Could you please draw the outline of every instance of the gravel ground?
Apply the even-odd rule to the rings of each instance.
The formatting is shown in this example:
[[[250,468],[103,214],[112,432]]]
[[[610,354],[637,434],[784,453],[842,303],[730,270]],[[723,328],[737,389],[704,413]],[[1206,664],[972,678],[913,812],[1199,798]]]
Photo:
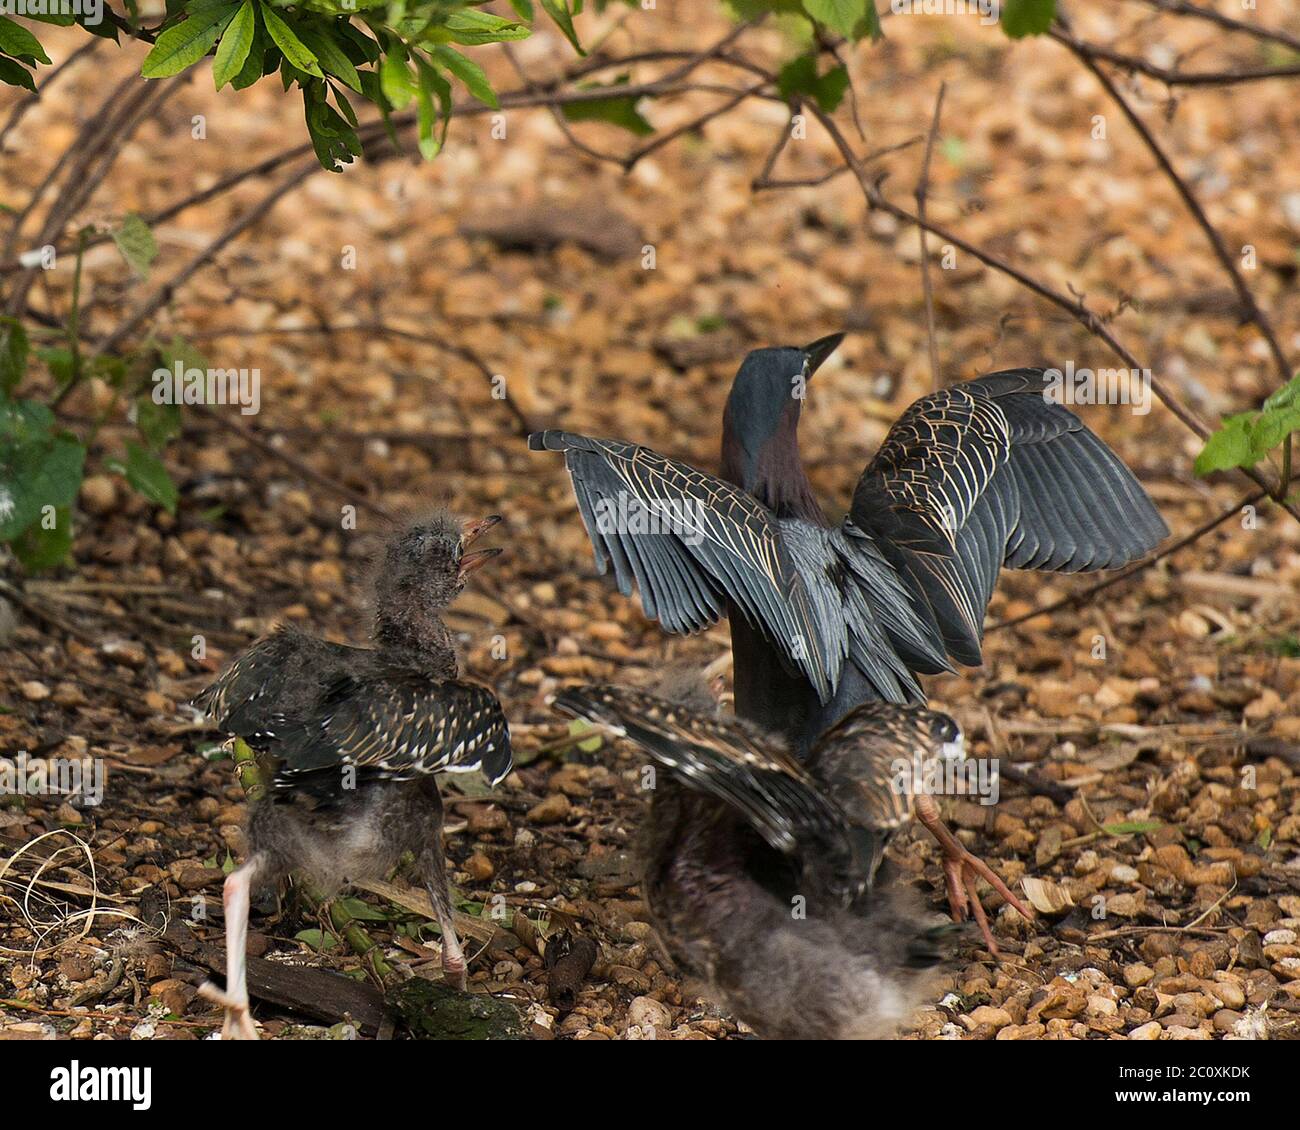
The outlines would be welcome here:
[[[455,608],[468,674],[496,686],[511,717],[519,766],[491,799],[471,793],[452,802],[446,844],[471,925],[472,985],[521,1002],[535,1036],[730,1039],[745,1029],[701,1000],[659,954],[637,889],[634,844],[643,808],[634,753],[621,746],[578,749],[543,699],[566,680],[649,681],[666,663],[729,670],[725,627],[686,640],[666,637],[596,575],[559,461],[524,451],[520,418],[637,439],[712,469],[727,381],[746,348],[854,330],[811,388],[802,445],[822,497],[842,504],[888,422],[929,385],[915,236],[864,210],[849,177],[786,193],[749,191],[786,111],[756,102],[645,160],[627,177],[574,151],[545,112],[516,114],[504,145],[467,120],[433,166],[394,160],[310,180],[177,294],[153,332],[194,337],[214,364],[262,368],[262,412],[239,421],[260,447],[199,413],[167,455],[182,501],[173,518],[101,472],[86,480],[76,521],[75,567],[27,587],[40,615],[0,605],[0,753],[103,759],[105,802],[93,810],[38,796],[0,808],[0,1036],[199,1038],[220,1022],[194,991],[206,973],[159,938],[160,911],[216,940],[222,865],[242,852],[243,793],[182,704],[232,655],[279,619],[355,641],[365,636],[367,558],[389,512],[449,499],[464,514],[504,513],[503,555]],[[953,799],[946,809],[962,838],[1041,911],[1031,924],[987,894],[1002,961],[971,940],[908,1033],[914,1039],[1295,1038],[1300,1025],[1300,524],[1262,507],[1104,595],[989,634],[984,668],[929,681],[933,702],[962,721],[975,755],[1032,771],[1037,789],[1006,779],[996,807]],[[1203,238],[1120,121],[1100,145],[1089,134],[1102,95],[1059,49],[910,22],[858,68],[873,146],[904,140],[925,127],[940,77],[951,79],[930,207],[934,217],[1115,313],[1113,327],[1207,418],[1257,403],[1270,380],[1256,341],[1230,317]],[[1274,167],[1278,138],[1300,131],[1300,105],[1279,86],[1191,94],[1161,128],[1230,246],[1254,243],[1262,266],[1251,279],[1280,326],[1300,326],[1293,251],[1300,218]],[[299,138],[299,110],[264,89],[218,99],[205,79],[183,89],[129,147],[87,221],[154,209],[229,172],[234,137],[241,166]],[[1053,357],[1109,365],[1096,342],[975,261],[936,276],[940,353],[952,378]],[[1194,439],[1158,404],[1148,416],[1113,407],[1080,410],[1142,477],[1176,535],[1191,530],[1241,494],[1241,484],[1193,479]],[[290,897],[254,913],[253,954],[363,974],[363,959],[333,940],[308,907]],[[390,892],[359,892],[353,908],[399,979],[437,973],[437,945],[424,919]],[[75,115],[40,104],[7,141],[15,181],[30,188],[76,125]],[[570,1011],[549,1004],[543,941],[562,932],[594,939],[599,954]],[[252,185],[158,227],[164,272],[257,196]],[[512,251],[499,247],[501,217],[524,210],[546,229],[552,206],[607,239]],[[989,611],[990,624],[1022,616],[1085,587],[1087,580],[1007,573]],[[86,287],[98,330],[139,295],[110,244],[86,256]],[[927,835],[909,831],[895,855],[938,914],[944,908],[938,857]],[[131,46],[66,81],[72,106],[140,60]],[[266,1035],[344,1035],[266,1006],[256,1010]],[[787,155],[790,177],[830,168],[830,143],[813,136]],[[662,19],[621,34],[640,47],[679,44],[692,30]],[[920,168],[916,147],[889,158],[889,192],[904,200]],[[438,339],[473,349],[509,388],[508,409],[478,367],[438,349]],[[66,404],[74,418],[109,408],[112,392],[92,382]],[[425,337],[310,330],[358,318]],[[560,48],[540,35],[519,56],[539,71]],[[661,129],[688,118],[684,106],[648,108]],[[125,434],[109,423],[97,444],[115,455]],[[188,139],[192,114],[208,115],[209,141]],[[783,50],[775,30],[758,33],[756,50]],[[655,271],[627,251],[654,244]],[[343,506],[357,506],[357,531],[340,528]],[[338,269],[343,247],[357,248],[357,269]]]

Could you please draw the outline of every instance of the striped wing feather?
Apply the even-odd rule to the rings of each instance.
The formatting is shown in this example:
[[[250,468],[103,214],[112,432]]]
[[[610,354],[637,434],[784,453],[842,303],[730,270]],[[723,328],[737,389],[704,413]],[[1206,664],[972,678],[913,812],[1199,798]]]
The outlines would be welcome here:
[[[1043,370],[1023,369],[990,374],[918,399],[894,425],[857,485],[847,527],[870,538],[910,586],[931,632],[957,661],[974,666],[980,663],[984,613],[1002,566],[1068,572],[1118,568],[1151,550],[1169,532],[1153,504],[1127,467],[1066,408],[1045,398]]]
[[[467,772],[479,769],[493,786],[510,773],[512,762],[508,725],[497,697],[485,687],[458,680],[435,681],[414,673],[393,673],[381,678],[342,678],[327,692],[313,717],[285,721],[274,730],[273,754],[278,763],[275,784],[287,787],[305,775],[351,765],[372,775],[399,780],[445,772]]]
[[[598,439],[560,431],[545,431],[529,437],[532,449],[564,452],[579,508],[602,573],[612,564],[619,590],[629,597],[636,585],[646,614],[674,632],[693,633],[719,621],[730,599],[783,650],[793,668],[803,671],[824,701],[831,697],[849,648],[843,618],[836,615],[833,626],[819,611],[781,535],[779,524],[769,511],[740,488],[640,446],[616,440]],[[640,515],[656,521],[661,532],[647,533],[633,528]]]
[[[808,851],[818,843],[833,843],[847,853],[846,820],[835,804],[822,795],[805,769],[778,745],[736,719],[711,717],[639,690],[605,684],[563,689],[553,702],[556,710],[613,728],[635,743],[656,762],[672,770],[689,788],[710,795],[732,807],[776,850],[788,855]]]

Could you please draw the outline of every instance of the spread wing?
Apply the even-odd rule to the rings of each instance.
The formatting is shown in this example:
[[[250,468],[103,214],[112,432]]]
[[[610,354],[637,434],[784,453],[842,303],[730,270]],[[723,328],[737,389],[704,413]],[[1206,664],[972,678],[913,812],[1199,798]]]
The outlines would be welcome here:
[[[776,850],[786,854],[806,853],[817,844],[835,844],[847,854],[846,818],[834,803],[822,795],[807,771],[776,742],[759,735],[738,720],[711,717],[639,690],[607,684],[563,689],[552,700],[556,710],[612,728],[634,742],[655,761],[673,771],[689,788],[710,795],[732,807]]]
[[[1169,530],[1140,484],[1118,457],[1068,410],[1044,395],[1051,387],[1042,369],[1020,369],[990,374],[920,398],[898,419],[858,483],[845,532],[870,539],[912,589],[933,641],[941,641],[951,657],[969,665],[980,664],[984,614],[1002,566],[1066,572],[1117,568],[1147,553]]]
[[[793,669],[803,671],[824,701],[830,698],[850,649],[844,619],[838,610],[814,598],[773,514],[740,488],[638,445],[553,430],[532,434],[529,448],[564,452],[578,505],[602,574],[612,563],[619,590],[630,597],[635,581],[646,614],[674,633],[692,633],[718,622],[730,600],[782,650]]]
[[[291,787],[306,775],[352,766],[373,775],[401,781],[442,772],[480,771],[494,786],[511,771],[512,759],[508,726],[498,698],[488,688],[460,680],[437,681],[412,672],[390,672],[381,677],[357,678],[346,676],[335,681],[310,716],[273,721],[267,737],[272,739],[268,750],[276,761],[275,787]]]

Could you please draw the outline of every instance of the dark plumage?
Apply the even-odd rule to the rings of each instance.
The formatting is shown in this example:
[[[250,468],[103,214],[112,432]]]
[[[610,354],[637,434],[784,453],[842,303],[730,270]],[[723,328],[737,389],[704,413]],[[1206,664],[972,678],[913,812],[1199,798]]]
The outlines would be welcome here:
[[[671,773],[656,784],[644,838],[643,891],[667,949],[684,970],[707,981],[716,996],[762,1035],[777,1038],[849,1038],[885,1035],[908,1017],[925,989],[924,971],[942,960],[942,931],[922,924],[899,886],[881,880],[882,853],[891,835],[913,815],[914,798],[897,790],[899,763],[960,754],[960,731],[951,718],[915,705],[864,704],[815,744],[803,762],[792,757],[781,740],[743,721],[708,712],[706,696],[695,695],[688,704],[614,685],[567,688],[553,698],[556,709],[615,730]]]
[[[612,565],[621,592],[639,589],[644,610],[670,631],[689,633],[731,617],[737,713],[784,735],[801,755],[825,729],[862,701],[924,702],[917,676],[980,663],[984,612],[1001,567],[1072,571],[1118,568],[1153,548],[1168,530],[1133,474],[1070,411],[1047,398],[1043,370],[1019,369],[990,374],[923,397],[903,413],[858,481],[850,512],[838,526],[827,521],[802,467],[796,438],[805,382],[842,338],[837,334],[804,348],[760,349],[748,355],[736,376],[723,418],[722,477],[711,476],[636,444],[552,430],[531,435],[530,447],[564,452],[579,507],[602,572]]]
[[[463,988],[467,971],[454,929],[441,840],[442,807],[435,774],[479,770],[494,785],[511,770],[509,731],[498,700],[488,688],[460,680],[452,636],[439,615],[464,586],[469,574],[501,550],[463,551],[500,518],[463,524],[441,511],[428,520],[411,525],[388,542],[375,583],[373,648],[350,647],[283,627],[245,651],[196,701],[222,731],[245,740],[256,752],[265,795],[253,800],[248,829],[249,859],[227,878],[225,889],[228,972],[225,992],[204,985],[204,994],[226,1006],[225,1038],[257,1038],[248,1011],[244,955],[249,900],[254,887],[272,884],[290,872],[303,872],[329,893],[348,881],[385,876],[406,852],[413,852],[442,930],[444,975]]]

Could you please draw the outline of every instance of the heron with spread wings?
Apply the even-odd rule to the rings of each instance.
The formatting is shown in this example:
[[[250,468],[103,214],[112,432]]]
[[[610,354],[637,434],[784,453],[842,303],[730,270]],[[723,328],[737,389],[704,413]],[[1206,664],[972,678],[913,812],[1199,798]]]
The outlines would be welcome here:
[[[552,429],[531,435],[530,448],[562,452],[600,571],[610,570],[625,596],[638,588],[644,611],[672,633],[692,633],[729,617],[737,714],[784,736],[799,755],[854,706],[865,701],[925,702],[918,676],[981,663],[984,614],[1001,568],[1072,572],[1119,568],[1150,551],[1169,531],[1135,476],[1075,415],[1054,399],[1044,369],[1011,369],[962,382],[921,398],[903,412],[858,480],[848,515],[831,523],[815,496],[799,455],[797,431],[806,384],[844,337],[837,333],[802,348],[766,348],[749,353],[736,375],[723,418],[721,475],[713,476],[638,444]]]

